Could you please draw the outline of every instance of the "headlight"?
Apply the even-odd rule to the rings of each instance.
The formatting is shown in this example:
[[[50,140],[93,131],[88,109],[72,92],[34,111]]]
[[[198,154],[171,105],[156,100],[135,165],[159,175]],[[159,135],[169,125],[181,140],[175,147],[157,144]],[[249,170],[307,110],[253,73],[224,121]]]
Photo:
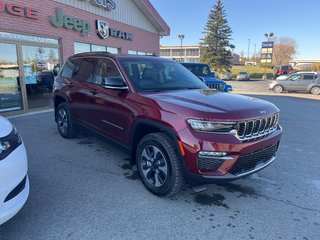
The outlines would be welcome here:
[[[219,85],[219,90],[224,90],[225,86],[225,85],[226,84],[222,83],[220,84]]]
[[[234,131],[236,134],[236,131],[237,123],[231,122],[218,122],[204,121],[192,119],[190,119],[187,121],[192,129],[196,131],[203,132],[223,133],[229,133]]]
[[[0,139],[0,160],[2,160],[6,157],[18,147],[22,142],[22,140],[19,135],[15,127],[12,131],[8,136],[1,138]]]

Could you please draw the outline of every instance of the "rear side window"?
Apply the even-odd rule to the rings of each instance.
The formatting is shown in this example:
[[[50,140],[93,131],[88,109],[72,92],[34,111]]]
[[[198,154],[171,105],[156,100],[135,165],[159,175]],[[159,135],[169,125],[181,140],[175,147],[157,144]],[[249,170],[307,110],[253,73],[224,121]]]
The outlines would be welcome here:
[[[71,59],[66,62],[61,72],[61,76],[69,80],[71,80],[78,72],[80,68],[81,60],[82,59]]]
[[[307,80],[313,80],[314,79],[314,75],[310,74],[304,75],[304,78],[302,79]]]

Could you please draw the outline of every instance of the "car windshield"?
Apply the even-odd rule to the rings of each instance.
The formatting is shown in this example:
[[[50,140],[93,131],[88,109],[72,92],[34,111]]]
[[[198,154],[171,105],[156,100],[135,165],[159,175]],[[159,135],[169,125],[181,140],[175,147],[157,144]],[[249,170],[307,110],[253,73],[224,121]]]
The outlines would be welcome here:
[[[239,72],[239,74],[247,74],[247,72]]]
[[[208,89],[208,87],[198,78],[183,66],[179,63],[159,58],[145,58],[141,59],[135,58],[129,59],[121,59],[120,62],[124,68],[131,82],[135,88],[138,92],[159,91],[175,90],[192,89]]]
[[[193,73],[198,76],[212,76],[213,74],[213,72],[212,74],[208,65],[191,65],[191,64],[189,65],[183,64],[187,69]]]

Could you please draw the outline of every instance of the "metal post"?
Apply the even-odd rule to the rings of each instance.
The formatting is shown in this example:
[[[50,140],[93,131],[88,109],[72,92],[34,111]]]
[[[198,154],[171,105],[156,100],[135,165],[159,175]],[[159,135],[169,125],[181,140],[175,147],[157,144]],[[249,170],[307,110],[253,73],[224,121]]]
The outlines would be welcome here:
[[[185,37],[185,35],[183,34],[179,34],[178,37],[179,38],[181,42],[180,49],[180,62],[182,62],[182,46],[183,40]]]
[[[248,39],[248,56],[247,54],[248,58],[247,56],[247,61],[249,61],[249,57],[250,47],[250,39]]]

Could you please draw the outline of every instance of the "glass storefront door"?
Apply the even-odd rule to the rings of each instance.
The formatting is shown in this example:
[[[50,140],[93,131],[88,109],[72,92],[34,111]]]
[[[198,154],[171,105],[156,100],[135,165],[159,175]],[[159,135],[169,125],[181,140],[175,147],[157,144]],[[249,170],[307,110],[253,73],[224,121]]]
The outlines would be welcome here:
[[[60,66],[60,61],[59,52],[58,48],[53,48],[38,46],[34,46],[22,45],[23,76],[26,87],[28,106],[29,110],[30,108],[45,107],[52,106],[52,90],[53,86],[54,78],[59,70]]]
[[[0,103],[0,112],[18,110],[22,109],[22,99],[20,81],[18,59],[17,48],[17,44],[0,43]]]

